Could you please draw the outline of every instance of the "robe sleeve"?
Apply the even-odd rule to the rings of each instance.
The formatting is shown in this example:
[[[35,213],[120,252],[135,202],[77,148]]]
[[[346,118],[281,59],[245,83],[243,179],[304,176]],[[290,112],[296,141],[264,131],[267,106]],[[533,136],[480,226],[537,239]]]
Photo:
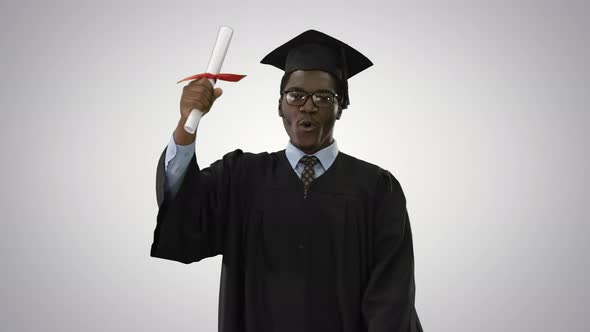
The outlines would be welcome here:
[[[176,261],[187,264],[218,255],[223,253],[224,240],[228,215],[235,207],[231,204],[236,193],[233,189],[237,186],[237,180],[241,158],[243,154],[241,150],[236,150],[227,154],[220,160],[201,170],[197,164],[195,154],[191,159],[177,194],[173,196],[165,190],[165,183],[166,179],[164,165],[166,150],[165,148],[157,165],[156,184],[156,193],[158,208],[157,220],[150,256]]]
[[[412,235],[405,197],[399,183],[388,171],[381,176],[377,186],[375,200],[375,216],[373,232],[373,252],[368,283],[363,295],[362,306],[362,313],[368,332],[423,332],[415,307],[414,261]]]

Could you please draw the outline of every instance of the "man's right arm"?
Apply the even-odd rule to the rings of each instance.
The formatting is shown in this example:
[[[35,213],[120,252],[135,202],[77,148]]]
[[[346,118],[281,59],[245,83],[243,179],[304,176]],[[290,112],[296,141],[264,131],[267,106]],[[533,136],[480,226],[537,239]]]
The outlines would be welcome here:
[[[165,179],[164,187],[166,195],[170,195],[171,199],[175,197],[182,183],[188,166],[195,152],[195,142],[194,140],[190,143],[186,145],[179,144],[175,138],[174,133],[171,137],[167,147],[164,167],[166,180]]]
[[[181,185],[188,166],[194,154],[195,146],[196,133],[190,134],[183,128],[191,112],[195,108],[207,113],[215,100],[223,93],[219,87],[214,89],[210,82],[206,79],[202,78],[191,82],[184,87],[180,103],[180,110],[181,116],[179,121],[166,150],[166,154],[164,163],[165,175],[165,179],[163,187],[166,196],[171,195],[171,199],[175,197]]]
[[[192,109],[198,109],[205,113],[209,111],[213,103],[222,93],[221,88],[214,88],[208,80],[204,78],[190,82],[184,87],[180,103],[181,116],[176,129],[164,153],[159,157],[156,175],[156,196],[159,208],[150,256],[182,262],[186,264],[222,253],[224,228],[223,221],[225,217],[216,215],[220,211],[224,213],[227,209],[215,209],[209,202],[210,195],[221,196],[213,193],[227,194],[218,200],[221,205],[228,207],[230,189],[223,186],[227,181],[223,179],[232,176],[231,170],[241,155],[240,153],[235,153],[213,164],[209,167],[201,170],[196,162],[195,149],[196,134],[190,134],[184,130],[184,125]]]

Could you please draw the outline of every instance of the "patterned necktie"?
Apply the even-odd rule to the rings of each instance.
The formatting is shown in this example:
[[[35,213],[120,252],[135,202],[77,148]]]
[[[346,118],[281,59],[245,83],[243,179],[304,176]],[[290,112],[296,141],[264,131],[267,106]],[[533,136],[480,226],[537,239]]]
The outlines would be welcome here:
[[[315,176],[314,166],[319,162],[318,158],[314,156],[303,156],[299,161],[304,164],[304,168],[301,175],[301,179],[304,185],[304,198],[306,198],[310,186],[312,181],[314,180]]]

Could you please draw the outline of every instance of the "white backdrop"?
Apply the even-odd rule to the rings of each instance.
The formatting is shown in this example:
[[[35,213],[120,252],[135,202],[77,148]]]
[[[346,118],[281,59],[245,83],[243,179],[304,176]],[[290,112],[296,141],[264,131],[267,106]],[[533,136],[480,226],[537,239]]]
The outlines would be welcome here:
[[[344,3],[331,0],[286,2],[113,1],[83,2],[1,1],[0,8],[1,214],[0,330],[13,331],[216,331],[220,256],[189,265],[148,257],[156,220],[155,177],[156,163],[178,121],[182,84],[174,84],[180,78],[204,71],[219,25],[229,25],[236,30],[222,71],[249,74],[239,83],[219,83],[225,93],[200,124],[197,148],[200,165],[207,165],[235,148],[253,152],[283,150],[288,140],[276,111],[281,71],[258,63],[270,50],[311,27],[345,41],[368,56],[376,65],[350,80],[351,105],[336,125],[335,136],[342,151],[389,169],[403,185],[414,235],[417,311],[426,331],[582,331],[589,325],[589,217],[588,98],[590,9],[582,2],[438,2],[409,5],[393,1]]]

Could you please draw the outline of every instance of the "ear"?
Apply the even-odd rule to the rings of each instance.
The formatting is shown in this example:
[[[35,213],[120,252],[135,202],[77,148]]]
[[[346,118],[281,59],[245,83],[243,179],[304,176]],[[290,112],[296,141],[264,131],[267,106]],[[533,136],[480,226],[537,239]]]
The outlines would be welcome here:
[[[339,120],[341,118],[342,112],[343,111],[341,107],[339,105],[338,108],[336,115],[336,119]]]
[[[279,117],[284,117],[284,113],[282,111],[282,98],[279,98],[278,105],[278,113]]]

